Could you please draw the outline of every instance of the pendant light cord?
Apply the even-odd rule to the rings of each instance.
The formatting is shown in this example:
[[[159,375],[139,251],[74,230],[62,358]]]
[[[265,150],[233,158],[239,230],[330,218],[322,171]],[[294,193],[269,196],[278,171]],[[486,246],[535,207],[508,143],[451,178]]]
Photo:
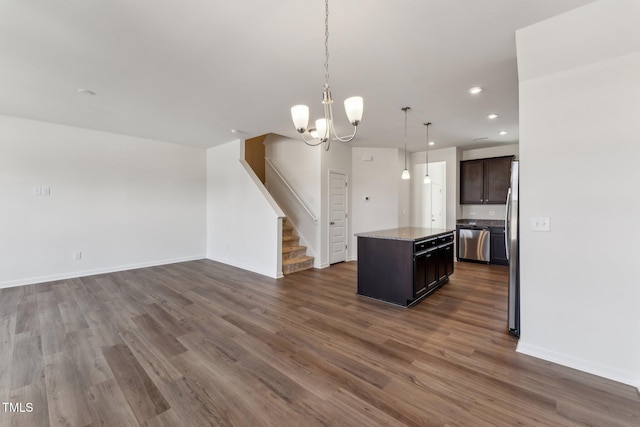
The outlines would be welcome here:
[[[410,108],[411,107],[403,107],[402,110],[403,110],[405,114],[404,127],[404,157],[405,163],[404,161],[405,166],[404,169],[407,170],[406,162],[407,156],[407,113]]]
[[[424,123],[424,124],[426,127],[426,174],[428,177],[428,165],[429,139],[429,128],[431,124],[429,121],[428,123]]]

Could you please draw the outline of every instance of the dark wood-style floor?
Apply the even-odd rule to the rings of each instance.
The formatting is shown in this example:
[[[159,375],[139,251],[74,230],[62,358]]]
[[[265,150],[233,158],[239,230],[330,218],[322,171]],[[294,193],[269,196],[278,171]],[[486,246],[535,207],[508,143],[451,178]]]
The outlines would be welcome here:
[[[0,401],[22,405],[23,413],[0,408],[1,426],[195,426],[218,425],[257,426],[324,426],[429,425],[470,426],[522,425],[569,426],[640,426],[640,400],[637,389],[516,353],[516,339],[506,333],[506,268],[458,262],[450,283],[413,308],[406,309],[356,296],[356,263],[339,264],[323,270],[309,270],[275,280],[211,261],[205,260],[0,290]]]

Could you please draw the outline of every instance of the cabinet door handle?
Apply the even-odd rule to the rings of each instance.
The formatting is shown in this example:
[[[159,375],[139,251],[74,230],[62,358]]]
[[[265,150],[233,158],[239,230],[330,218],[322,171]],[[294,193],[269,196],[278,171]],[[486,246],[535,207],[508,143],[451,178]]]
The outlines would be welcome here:
[[[330,225],[334,225],[336,223],[332,221],[331,220]]]

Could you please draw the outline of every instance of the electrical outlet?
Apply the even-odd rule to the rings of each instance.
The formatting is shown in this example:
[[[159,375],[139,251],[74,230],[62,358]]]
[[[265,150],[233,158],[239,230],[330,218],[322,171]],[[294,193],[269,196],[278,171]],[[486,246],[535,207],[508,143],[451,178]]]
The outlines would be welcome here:
[[[73,253],[73,259],[76,261],[80,261],[82,258],[82,253],[81,251],[77,251]]]
[[[51,193],[50,187],[46,186],[47,187],[42,187],[42,195],[45,196],[50,196],[50,191]]]
[[[548,217],[532,217],[531,220],[531,230],[534,231],[538,231],[549,232],[550,230],[550,218]]]

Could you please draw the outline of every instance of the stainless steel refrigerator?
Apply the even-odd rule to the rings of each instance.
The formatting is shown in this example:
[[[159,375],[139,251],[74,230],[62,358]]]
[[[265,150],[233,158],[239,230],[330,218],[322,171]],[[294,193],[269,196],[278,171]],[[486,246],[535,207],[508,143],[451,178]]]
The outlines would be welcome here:
[[[506,206],[505,225],[505,240],[507,256],[509,264],[508,305],[508,329],[510,333],[516,336],[520,337],[520,281],[519,256],[519,162],[514,160],[511,164],[511,170],[510,187],[508,191]]]

